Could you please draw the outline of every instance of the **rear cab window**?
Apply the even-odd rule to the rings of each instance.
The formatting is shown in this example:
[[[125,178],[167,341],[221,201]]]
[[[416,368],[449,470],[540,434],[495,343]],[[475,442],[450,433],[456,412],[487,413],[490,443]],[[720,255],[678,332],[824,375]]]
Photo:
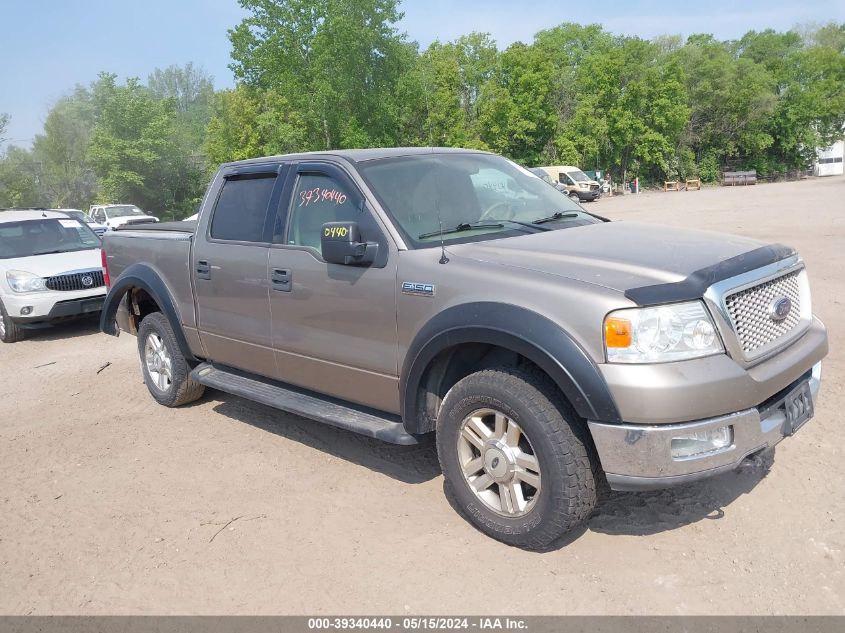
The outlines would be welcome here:
[[[277,177],[276,172],[262,173],[236,174],[225,178],[212,215],[210,230],[210,238],[217,240],[252,242],[265,242],[265,226],[269,207]]]

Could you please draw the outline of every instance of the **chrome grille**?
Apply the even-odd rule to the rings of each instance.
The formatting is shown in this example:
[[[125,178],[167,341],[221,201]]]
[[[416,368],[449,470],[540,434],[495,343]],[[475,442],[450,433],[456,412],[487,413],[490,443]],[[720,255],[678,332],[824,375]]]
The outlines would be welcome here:
[[[102,270],[90,271],[60,275],[47,278],[45,284],[48,289],[56,291],[72,291],[89,290],[95,288],[105,286]]]
[[[789,335],[798,325],[801,319],[801,295],[799,277],[802,271],[796,271],[729,295],[725,299],[725,305],[737,338],[743,351],[747,355],[752,354],[757,350]],[[773,303],[783,297],[787,297],[791,303],[791,308],[785,319],[777,321],[772,318]]]

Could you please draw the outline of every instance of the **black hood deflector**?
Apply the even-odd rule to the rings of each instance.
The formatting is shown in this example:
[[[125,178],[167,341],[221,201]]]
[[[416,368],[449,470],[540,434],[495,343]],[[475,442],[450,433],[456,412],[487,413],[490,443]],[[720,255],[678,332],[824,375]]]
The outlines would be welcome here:
[[[681,281],[635,288],[625,291],[625,296],[639,305],[644,306],[698,299],[702,298],[708,287],[723,280],[757,269],[796,255],[796,250],[780,244],[771,244],[722,261],[717,264],[696,271]]]

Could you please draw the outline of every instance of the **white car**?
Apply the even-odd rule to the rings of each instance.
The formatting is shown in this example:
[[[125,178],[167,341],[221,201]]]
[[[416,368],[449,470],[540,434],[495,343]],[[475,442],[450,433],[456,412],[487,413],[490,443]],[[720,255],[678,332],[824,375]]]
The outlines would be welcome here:
[[[112,230],[125,224],[140,224],[160,221],[157,217],[149,215],[135,205],[129,204],[108,204],[106,205],[92,205],[89,211],[89,215],[94,219],[94,221],[107,227],[107,230]]]
[[[83,211],[75,209],[67,209],[63,208],[53,210],[62,212],[74,219],[78,220],[87,224],[98,237],[102,238],[106,231],[107,227],[94,221],[92,217]]]
[[[0,341],[8,344],[23,339],[25,325],[52,321],[100,312],[106,292],[106,281],[103,273],[100,240],[85,223],[69,217],[63,212],[43,210],[9,210],[0,212]]]

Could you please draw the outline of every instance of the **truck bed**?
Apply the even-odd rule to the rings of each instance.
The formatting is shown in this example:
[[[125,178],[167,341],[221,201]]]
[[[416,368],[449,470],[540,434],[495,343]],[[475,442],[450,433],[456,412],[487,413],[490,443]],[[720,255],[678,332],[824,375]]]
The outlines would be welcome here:
[[[196,227],[196,222],[171,222],[127,226],[105,233],[103,240],[103,249],[106,253],[111,279],[115,279],[129,267],[136,264],[144,265],[154,270],[164,283],[171,293],[181,324],[186,327],[196,327],[196,321],[192,280],[190,272],[191,247]]]

